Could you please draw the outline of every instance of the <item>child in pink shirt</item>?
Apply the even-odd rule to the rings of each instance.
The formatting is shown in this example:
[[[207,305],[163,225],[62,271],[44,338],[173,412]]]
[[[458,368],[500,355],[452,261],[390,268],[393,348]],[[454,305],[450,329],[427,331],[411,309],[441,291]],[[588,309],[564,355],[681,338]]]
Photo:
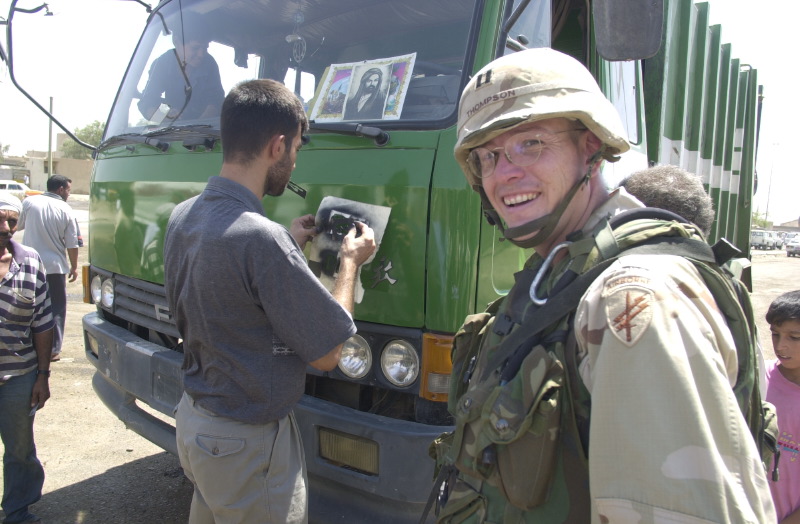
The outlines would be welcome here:
[[[773,346],[777,359],[768,363],[766,371],[767,389],[766,400],[775,405],[778,416],[779,435],[778,446],[780,451],[779,470],[779,481],[770,483],[773,499],[780,524],[800,524],[800,290],[784,293],[772,302],[766,315],[766,320],[770,325]]]

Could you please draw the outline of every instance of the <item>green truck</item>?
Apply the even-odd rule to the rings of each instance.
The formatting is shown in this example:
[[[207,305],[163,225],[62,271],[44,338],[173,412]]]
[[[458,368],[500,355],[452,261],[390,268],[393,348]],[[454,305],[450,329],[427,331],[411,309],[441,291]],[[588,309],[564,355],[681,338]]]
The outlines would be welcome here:
[[[576,57],[589,67],[621,114],[633,148],[620,162],[605,167],[604,177],[611,187],[627,174],[651,164],[675,164],[702,175],[718,211],[710,242],[725,236],[748,255],[760,95],[756,71],[735,59],[718,26],[709,26],[709,5],[688,0],[434,0],[162,0],[151,12],[112,106],[102,143],[96,148],[89,214],[89,265],[84,272],[88,297],[98,308],[83,318],[86,357],[97,367],[93,389],[126,426],[168,451],[176,452],[173,411],[182,394],[182,345],[164,294],[162,252],[165,223],[174,205],[200,192],[222,164],[218,111],[191,111],[210,79],[197,79],[180,67],[178,95],[166,95],[157,109],[142,107],[154,61],[173,52],[173,37],[205,30],[224,92],[245,78],[274,78],[292,88],[307,105],[312,124],[292,179],[294,193],[263,200],[267,216],[286,225],[296,216],[316,212],[325,196],[390,208],[379,251],[361,273],[362,298],[354,310],[359,333],[347,342],[343,364],[327,374],[308,368],[304,397],[295,410],[307,454],[312,522],[417,522],[434,479],[427,446],[452,423],[445,408],[450,377],[450,343],[462,320],[510,288],[513,273],[528,254],[500,239],[482,217],[478,196],[468,187],[452,156],[459,94],[472,73],[496,57],[530,47],[550,46]],[[384,112],[359,119],[346,103],[356,95],[358,72],[380,69]]]

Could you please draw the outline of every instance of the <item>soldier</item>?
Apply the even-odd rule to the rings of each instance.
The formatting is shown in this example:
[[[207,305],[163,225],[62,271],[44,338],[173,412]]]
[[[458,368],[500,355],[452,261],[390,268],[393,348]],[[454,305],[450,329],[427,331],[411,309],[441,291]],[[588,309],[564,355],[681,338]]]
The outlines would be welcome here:
[[[737,381],[737,350],[727,323],[695,264],[675,254],[623,254],[606,266],[594,266],[596,254],[620,248],[602,241],[611,238],[608,218],[642,205],[621,189],[609,193],[601,178],[601,164],[630,149],[620,119],[582,63],[551,49],[532,49],[505,56],[485,66],[467,85],[460,101],[455,156],[473,189],[480,194],[487,217],[511,243],[535,250],[507,297],[491,305],[486,313],[470,316],[454,342],[450,406],[457,428],[437,449],[442,459],[439,522],[577,523],[622,522],[775,522],[775,514],[759,454],[732,388]],[[571,284],[586,276],[588,291],[570,294]],[[686,235],[702,240],[695,227],[680,226]]]

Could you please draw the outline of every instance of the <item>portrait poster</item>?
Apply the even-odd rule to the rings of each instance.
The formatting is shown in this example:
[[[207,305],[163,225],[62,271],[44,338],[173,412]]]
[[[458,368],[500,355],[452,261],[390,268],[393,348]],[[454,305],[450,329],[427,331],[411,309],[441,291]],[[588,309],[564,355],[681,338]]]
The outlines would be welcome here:
[[[334,64],[328,67],[321,83],[321,87],[310,114],[310,119],[318,122],[337,121],[388,120],[399,119],[401,114],[416,58],[416,53],[411,54],[353,63]]]
[[[364,263],[370,263],[379,249],[390,216],[391,208],[329,196],[323,199],[317,212],[315,221],[318,233],[311,242],[308,260],[311,270],[329,291],[333,290],[339,266],[339,254],[343,240],[353,226],[354,221],[362,222],[373,229],[377,251]],[[359,303],[363,300],[364,289],[361,283],[361,268],[359,268],[356,280],[356,287],[354,297],[355,303]]]

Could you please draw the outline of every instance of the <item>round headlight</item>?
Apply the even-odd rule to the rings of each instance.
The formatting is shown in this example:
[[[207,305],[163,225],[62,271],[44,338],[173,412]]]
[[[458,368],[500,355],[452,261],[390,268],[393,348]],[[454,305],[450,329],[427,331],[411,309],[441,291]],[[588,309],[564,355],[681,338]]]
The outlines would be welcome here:
[[[107,279],[102,283],[101,290],[101,303],[104,307],[109,308],[113,308],[114,298],[114,288],[113,284],[112,279]]]
[[[101,299],[101,290],[102,280],[99,275],[95,275],[90,284],[90,291],[92,300],[95,304],[99,304]]]
[[[371,370],[372,362],[372,357],[369,345],[364,338],[358,335],[354,335],[343,344],[342,349],[341,358],[338,365],[339,369],[349,378],[358,379],[363,377]]]
[[[412,345],[405,341],[401,340],[393,340],[384,347],[381,357],[381,364],[382,370],[387,379],[393,384],[399,387],[405,387],[410,385],[416,380],[419,370],[419,359],[417,354]]]

